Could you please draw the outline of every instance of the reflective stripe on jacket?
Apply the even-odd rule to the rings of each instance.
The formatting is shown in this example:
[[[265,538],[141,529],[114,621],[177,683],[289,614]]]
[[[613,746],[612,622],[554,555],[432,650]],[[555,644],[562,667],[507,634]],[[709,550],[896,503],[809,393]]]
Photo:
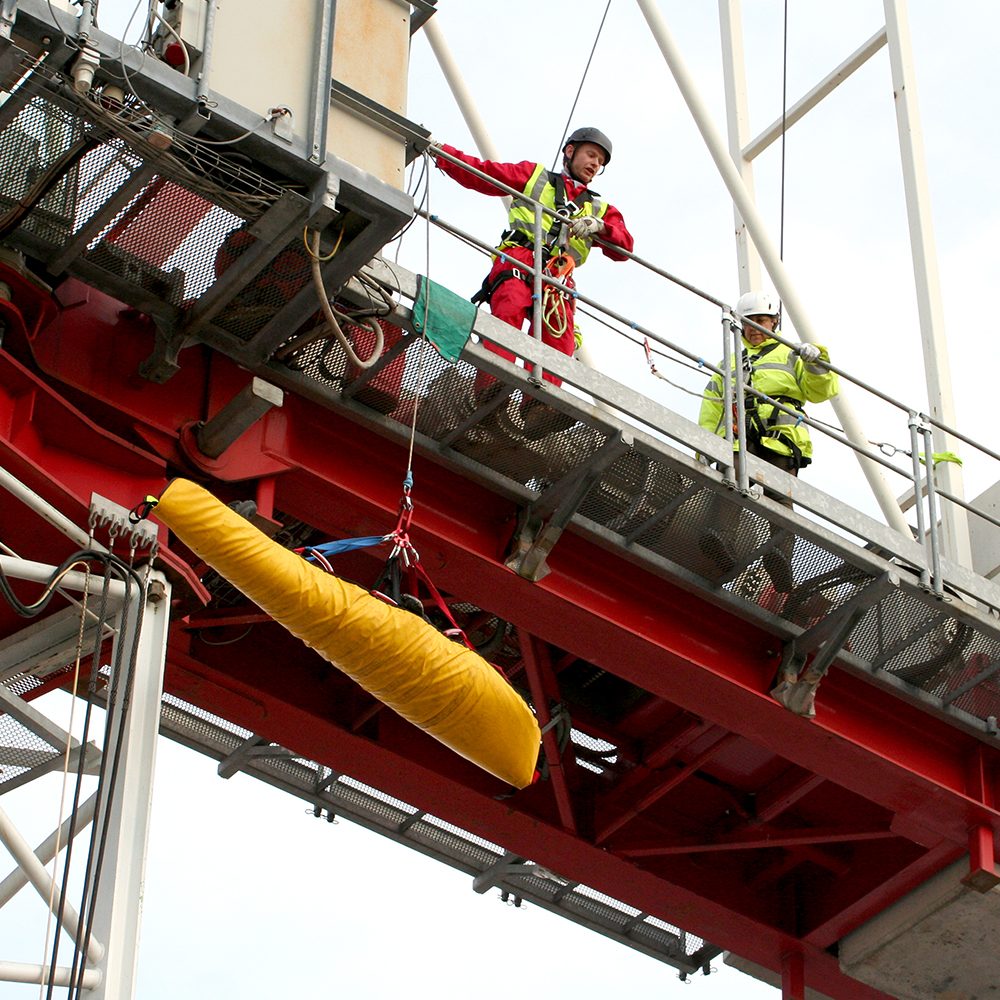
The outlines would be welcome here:
[[[755,347],[744,342],[744,350],[751,370],[750,383],[754,389],[784,403],[787,409],[801,408],[807,402],[823,402],[836,396],[839,390],[839,377],[819,362],[807,364],[790,348],[770,338]],[[807,425],[775,405],[748,394],[747,432],[753,435],[755,426],[763,446],[785,456],[799,454],[803,465],[811,460],[812,445]],[[715,374],[706,387],[699,417],[700,426],[720,436],[726,436],[726,420],[734,421],[734,417],[723,413],[723,391],[722,375]],[[826,347],[820,347],[822,361],[830,361]],[[743,363],[742,359],[733,358],[733,368]]]
[[[608,206],[597,194],[585,189],[572,201],[565,201],[565,180],[562,174],[551,174],[544,164],[538,163],[523,189],[523,194],[549,208],[557,210],[557,190],[552,180],[563,186],[563,202],[567,216],[574,219],[589,216],[603,218]],[[529,240],[528,245],[533,247],[535,208],[531,203],[514,199],[508,218],[508,228],[521,234]],[[551,247],[558,238],[561,224],[552,213],[542,212],[543,242]],[[590,252],[592,240],[569,236],[568,248],[577,265],[583,264]],[[523,245],[519,242],[503,240],[498,249],[513,245]]]

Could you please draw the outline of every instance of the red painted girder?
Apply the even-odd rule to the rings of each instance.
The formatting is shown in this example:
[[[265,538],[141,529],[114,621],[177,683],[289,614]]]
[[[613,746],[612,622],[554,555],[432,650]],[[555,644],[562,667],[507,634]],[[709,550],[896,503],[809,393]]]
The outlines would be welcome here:
[[[955,840],[983,817],[959,776],[973,741],[887,694],[837,672],[823,684],[820,720],[811,724],[792,719],[764,695],[773,665],[767,654],[772,641],[761,632],[567,534],[550,559],[554,572],[541,586],[530,586],[499,567],[497,562],[509,531],[512,505],[461,477],[418,461],[418,543],[438,582],[573,653],[640,685],[671,702],[713,721],[899,812],[899,830],[946,833]],[[263,441],[276,459],[304,466],[276,481],[278,506],[316,524],[317,501],[325,498],[338,506],[331,516],[354,534],[363,518],[382,523],[393,514],[405,459],[399,446],[297,400],[262,423]],[[234,446],[236,453],[257,446],[254,439]],[[233,467],[250,467],[250,454]],[[989,770],[995,770],[995,755],[991,747]]]
[[[166,471],[162,460],[126,442],[96,424],[7,353],[0,351],[0,462],[9,473],[85,531],[92,492],[129,507],[162,482]],[[69,541],[5,490],[0,490],[0,510],[9,529],[20,523],[25,539],[31,538],[20,554],[35,559],[48,558],[57,563],[68,554]],[[208,597],[202,586],[185,563],[166,550],[162,557],[172,571],[182,576],[195,595]]]
[[[575,774],[576,764],[571,753],[561,752],[555,730],[551,725],[552,720],[546,688],[553,684],[551,663],[547,648],[534,637],[522,631],[518,636],[535,711],[542,731],[542,744],[562,826],[574,833],[579,832],[574,811],[570,783]]]
[[[640,798],[624,809],[620,808],[623,804],[618,796],[615,797],[619,804],[612,819],[605,815],[599,818],[604,819],[604,826],[599,826],[595,841],[599,843],[603,843],[665,795],[710,761],[712,757],[739,739],[734,733],[726,733],[690,760],[668,776],[660,775],[653,787],[645,791]]]
[[[885,839],[900,839],[898,834],[883,828],[849,825],[828,828],[808,827],[800,829],[770,829],[755,831],[740,830],[729,834],[720,834],[714,841],[703,841],[696,838],[685,838],[668,843],[660,841],[644,844],[629,844],[615,847],[616,852],[622,856],[637,858],[736,850],[753,850],[776,847],[792,847]]]
[[[816,721],[791,716],[767,696],[775,665],[776,641],[763,632],[568,532],[549,559],[553,572],[538,584],[530,584],[504,569],[498,559],[509,525],[510,505],[460,476],[416,463],[414,539],[438,585],[461,596],[688,711],[705,718],[909,818],[919,828],[965,842],[967,827],[983,822],[1000,829],[1000,814],[968,794],[965,759],[980,742],[880,689],[836,669],[823,683]],[[395,507],[402,450],[358,429],[353,423],[327,418],[320,424],[291,404],[269,426],[265,443],[299,468],[277,480],[277,504],[281,509],[320,525],[360,519],[363,532],[386,523]],[[995,771],[998,751],[990,746],[987,751]]]
[[[570,536],[563,539],[548,561],[555,571],[538,586],[527,585],[497,565],[514,515],[511,506],[468,480],[417,459],[417,539],[433,538],[437,549],[423,556],[445,587],[528,628],[540,637],[778,752],[788,750],[781,733],[787,723],[795,732],[795,759],[810,770],[860,790],[909,815],[915,825],[939,829],[942,814],[960,809],[965,828],[998,821],[994,811],[985,817],[959,773],[976,742],[888,694],[835,671],[820,690],[820,719],[810,724],[790,717],[763,695],[774,664],[767,657],[775,642],[750,626]],[[182,371],[163,387],[136,378],[135,370],[152,345],[152,332],[144,321],[112,299],[71,279],[58,289],[64,313],[36,336],[33,349],[44,368],[160,432],[176,434],[183,424],[215,412],[245,383],[246,375],[230,360],[199,348],[184,353]],[[283,500],[281,506],[313,523],[320,489],[313,477],[353,497],[348,516],[331,519],[385,524],[394,511],[405,462],[402,447],[303,400],[292,397],[228,451],[230,467],[216,472],[223,479],[251,468],[262,447],[276,461],[301,466],[301,471],[278,478],[283,498],[290,490],[302,503]],[[626,656],[615,640],[623,632],[637,632],[661,655]],[[721,690],[708,683],[698,697],[702,677],[689,667],[708,668],[728,659]],[[931,800],[917,804],[931,785],[947,792],[947,804]],[[608,620],[611,629],[580,628],[580,618],[594,618]],[[841,739],[861,751],[850,760],[840,759]],[[883,764],[911,773],[891,782]],[[991,769],[996,770],[997,751],[990,747]],[[950,836],[959,835],[954,823],[946,824]],[[694,628],[676,628],[687,620]]]
[[[121,434],[136,432],[154,450],[181,470],[200,476],[207,474],[231,481],[279,473],[287,466],[278,458],[263,458],[260,445],[264,425],[257,423],[246,432],[237,449],[228,450],[215,461],[186,447],[192,427],[221,410],[253,377],[251,373],[224,356],[199,345],[182,351],[179,371],[165,384],[152,383],[136,373],[155,345],[152,322],[116,300],[72,278],[62,283],[56,293],[63,309],[35,338],[30,346],[35,361],[45,374],[112,407],[101,415]]]
[[[393,750],[383,742],[372,742],[338,728],[313,712],[285,701],[280,695],[263,697],[259,687],[210,668],[172,649],[168,659],[167,687],[173,693],[282,744],[458,826],[468,828],[514,852],[545,864],[567,879],[575,880],[618,898],[627,898],[631,905],[777,971],[783,953],[799,943],[766,922],[751,919],[720,904],[712,895],[701,896],[638,867],[573,835],[555,823],[544,823],[515,807],[519,797],[497,800],[498,783],[474,769],[475,783],[451,780],[440,767]],[[880,1000],[886,996],[842,975],[835,959],[823,950],[804,945],[806,982],[838,1000]]]
[[[921,885],[929,878],[962,856],[964,849],[948,841],[941,841],[938,845],[928,850],[887,880],[882,881],[860,897],[848,902],[838,896],[839,884],[821,900],[813,899],[806,901],[812,910],[809,928],[803,937],[805,941],[820,949],[829,948],[847,934],[884,910],[888,902],[893,902]]]

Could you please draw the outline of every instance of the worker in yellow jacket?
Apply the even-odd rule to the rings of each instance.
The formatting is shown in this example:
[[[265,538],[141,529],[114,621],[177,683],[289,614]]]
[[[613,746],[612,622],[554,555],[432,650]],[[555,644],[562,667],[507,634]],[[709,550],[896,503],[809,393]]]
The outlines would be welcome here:
[[[743,342],[742,356],[733,358],[733,375],[735,380],[737,363],[741,366],[745,383],[782,404],[783,408],[746,393],[746,447],[748,452],[793,475],[812,461],[812,444],[807,426],[801,419],[805,404],[823,402],[836,396],[839,390],[839,376],[828,368],[829,354],[825,347],[806,343],[794,348],[784,345],[746,321],[750,321],[770,332],[776,332],[779,316],[777,299],[769,293],[756,291],[744,294],[737,303],[736,316],[742,324]],[[699,419],[701,427],[725,437],[727,421],[735,424],[734,414],[725,414],[723,405],[724,388],[721,374],[716,374],[709,382],[704,394]],[[724,572],[735,564],[736,557],[724,523],[717,528],[706,532],[701,536],[701,547]],[[762,560],[777,590],[785,593],[792,589],[791,545],[769,549]],[[768,493],[772,498],[789,507],[793,503],[786,496]],[[733,447],[738,450],[742,443],[735,438]]]

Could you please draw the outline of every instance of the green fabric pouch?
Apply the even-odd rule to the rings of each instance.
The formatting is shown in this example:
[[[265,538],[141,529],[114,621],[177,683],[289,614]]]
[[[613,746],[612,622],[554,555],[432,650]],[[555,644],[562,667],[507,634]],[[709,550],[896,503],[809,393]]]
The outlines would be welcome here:
[[[457,361],[463,348],[470,337],[477,310],[472,302],[457,295],[447,288],[422,275],[417,275],[418,288],[413,310],[413,326],[416,334],[424,334],[437,351],[449,362]]]

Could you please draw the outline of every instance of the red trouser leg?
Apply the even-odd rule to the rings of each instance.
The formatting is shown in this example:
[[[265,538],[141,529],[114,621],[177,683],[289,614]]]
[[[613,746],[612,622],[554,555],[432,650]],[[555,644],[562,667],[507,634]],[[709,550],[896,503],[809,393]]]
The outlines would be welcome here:
[[[497,286],[490,300],[491,314],[519,330],[523,329],[525,321],[532,317],[532,287],[520,277],[510,277]],[[566,297],[552,304],[550,323],[562,332],[557,333],[543,322],[542,331],[542,342],[568,356],[572,356],[575,350],[574,322],[575,299]],[[476,377],[474,385],[477,394],[496,381],[494,377],[481,371]],[[489,350],[512,362],[516,359],[512,352],[486,340],[483,345]],[[558,376],[545,372],[543,379],[559,387],[563,382]],[[490,274],[490,280],[507,267],[499,261]],[[570,288],[574,284],[570,278]]]
[[[543,323],[542,332],[542,342],[566,355],[571,357],[575,351],[574,319],[575,311],[575,300],[571,298],[566,298],[546,312],[550,315],[550,324]],[[557,376],[545,371],[542,378],[556,386],[561,386],[562,380]],[[551,324],[563,331],[559,334],[551,328]]]
[[[531,315],[532,295],[531,288],[520,278],[510,277],[497,287],[490,300],[490,308],[493,316],[519,330],[523,328],[524,322]],[[473,386],[477,394],[495,382],[494,376],[484,372],[478,372]],[[515,355],[508,350],[489,341],[484,341],[485,348],[513,363]]]

